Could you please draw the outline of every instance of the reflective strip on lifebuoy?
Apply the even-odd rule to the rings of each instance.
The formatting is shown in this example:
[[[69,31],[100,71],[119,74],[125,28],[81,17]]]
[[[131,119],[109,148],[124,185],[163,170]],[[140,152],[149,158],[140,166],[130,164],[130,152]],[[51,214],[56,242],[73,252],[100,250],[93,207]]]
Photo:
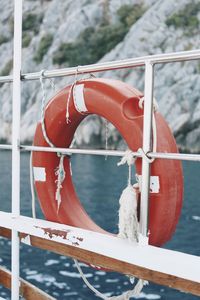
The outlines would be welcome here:
[[[75,94],[79,93],[79,102],[78,104],[73,101],[74,94],[70,96],[69,110],[70,116],[70,122],[66,124],[66,100],[71,87],[69,86],[60,91],[48,104],[45,111],[45,125],[47,134],[51,142],[57,147],[69,147],[73,139],[76,130],[78,126],[85,117],[90,114],[95,114],[103,117],[115,126],[122,136],[131,150],[136,151],[142,146],[143,124],[143,109],[139,108],[138,103],[139,99],[143,96],[139,91],[120,81],[107,79],[88,79],[77,83]],[[33,168],[45,168],[45,180],[34,181],[42,210],[47,220],[58,222],[82,228],[100,232],[105,232],[92,221],[85,211],[80,202],[74,188],[70,170],[70,158],[64,158],[64,167],[67,175],[63,181],[61,193],[62,200],[58,213],[57,210],[57,204],[55,200],[56,187],[55,180],[56,182],[55,170],[59,164],[59,159],[56,153],[38,152],[33,152]],[[177,160],[156,159],[151,165],[151,176],[156,176],[159,180],[159,190],[150,194],[149,213],[149,241],[151,245],[159,246],[169,240],[174,232],[180,213],[182,205],[183,189],[183,178],[181,162]],[[167,152],[174,153],[178,152],[175,140],[166,122],[159,112],[155,112],[155,116],[157,129],[157,152]],[[43,136],[41,126],[41,122],[37,126],[34,139],[34,146],[48,146]],[[141,158],[136,159],[136,170],[137,174],[141,175]]]

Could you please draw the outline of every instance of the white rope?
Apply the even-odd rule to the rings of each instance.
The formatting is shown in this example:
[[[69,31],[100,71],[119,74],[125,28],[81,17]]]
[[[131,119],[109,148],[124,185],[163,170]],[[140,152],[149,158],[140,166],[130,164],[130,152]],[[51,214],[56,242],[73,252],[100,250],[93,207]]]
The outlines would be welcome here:
[[[54,146],[49,139],[47,135],[44,120],[44,115],[45,109],[46,95],[43,81],[44,73],[45,70],[42,70],[40,76],[40,81],[42,92],[42,96],[41,115],[41,124],[43,135],[47,143],[52,147]],[[31,192],[32,206],[31,204],[32,210],[32,217],[35,218],[36,218],[36,203],[35,199],[34,182],[33,170],[32,161],[32,157],[33,153],[31,151],[30,156],[29,168],[30,170],[30,182]],[[55,85],[52,79],[49,79],[52,88],[55,92]]]
[[[129,167],[129,172],[128,185],[126,189],[124,189],[120,198],[119,222],[119,232],[118,236],[129,240],[133,242],[138,242],[139,224],[137,218],[137,197],[135,188],[131,184],[131,167],[134,163],[136,158],[134,156],[131,150],[127,150],[118,165],[119,166],[127,163]],[[129,297],[135,296],[137,297],[140,293],[144,285],[148,284],[148,282],[141,279],[139,279],[137,283],[132,290],[127,291],[118,296],[107,297],[92,286],[85,276],[77,260],[74,260],[76,266],[83,280],[89,289],[95,293],[95,295],[105,300],[127,300],[131,298]],[[134,278],[132,276],[130,279],[132,284],[134,282]]]
[[[90,290],[94,292],[96,296],[101,297],[99,298],[107,300],[109,299],[108,297],[104,295],[92,286],[85,276],[77,260],[75,258],[74,260],[75,264],[83,280]]]
[[[43,81],[44,75],[43,76],[44,70],[42,70],[41,73],[40,78],[40,82],[42,91],[42,95],[41,112],[41,124],[43,135],[45,139],[45,140],[50,147],[54,147],[54,145],[50,140],[47,135],[46,129],[45,126],[45,120],[44,122],[45,116],[45,106],[46,98],[46,94]]]
[[[131,167],[135,162],[135,158],[131,150],[127,150],[119,163],[117,164],[118,166],[123,165],[127,163],[129,169],[128,178],[128,184],[127,186],[123,191],[120,197],[119,202],[120,206],[119,213],[119,225],[118,223],[119,231],[118,236],[122,238],[127,239],[132,242],[138,242],[139,226],[139,225],[137,217],[137,196],[136,189],[131,184]]]
[[[119,202],[120,206],[119,211],[119,221],[118,226],[119,230],[118,237],[129,240],[131,242],[138,243],[139,239],[138,237],[139,235],[139,223],[137,217],[137,193],[135,189],[132,185],[128,185],[123,191],[120,197]]]
[[[129,168],[128,182],[128,186],[132,185],[131,184],[132,169],[131,167],[135,162],[136,159],[133,154],[131,150],[126,150],[126,151],[120,162],[117,164],[118,166],[123,165],[127,163]]]
[[[61,201],[61,194],[62,184],[65,178],[64,161],[64,155],[60,155],[60,159],[58,168],[55,170],[55,174],[57,177],[56,184],[57,182],[57,187],[56,191],[55,198],[57,202],[57,214],[58,212],[60,207]],[[41,73],[40,80],[42,91],[42,96],[41,115],[41,122],[42,132],[46,142],[47,142],[50,147],[55,147],[48,137],[47,134],[45,126],[45,120],[44,122],[45,116],[45,110],[46,94],[43,81],[44,77],[44,70],[42,70]],[[52,89],[56,90],[55,89],[55,86],[53,81],[51,79],[50,81]],[[69,99],[70,97],[70,92],[69,94]],[[71,88],[72,90],[72,85]]]
[[[56,197],[57,205],[57,214],[58,212],[60,207],[61,201],[61,194],[62,184],[65,178],[64,161],[64,157],[65,157],[64,155],[60,155],[60,159],[59,166],[56,168],[55,173],[56,177],[57,175],[57,180],[55,181],[57,184],[56,195],[55,199]]]
[[[69,107],[71,95],[73,95],[73,89],[75,86],[78,80],[78,70],[79,66],[77,66],[75,76],[74,81],[71,85],[69,91],[67,99],[66,112],[66,121],[68,125],[71,121],[70,120]]]
[[[32,152],[30,152],[30,163],[29,165],[30,169],[29,167],[30,171],[30,183],[31,191],[32,207],[32,217],[35,218],[36,218],[36,214],[35,199],[34,184],[33,170],[32,163]]]
[[[70,122],[71,122],[69,118],[70,114],[69,113],[69,108],[70,98],[72,94],[73,88],[75,84],[75,83],[71,85],[70,88],[68,95],[66,109],[66,121],[68,125]]]
[[[133,165],[135,162],[136,158],[134,156],[132,151],[128,149],[128,150],[125,151],[125,153],[120,162],[119,161],[117,165],[119,166],[123,165],[127,163],[129,167],[130,166]]]
[[[83,73],[81,79],[78,79],[78,74],[81,74],[79,70],[79,65],[78,67],[77,65],[76,70],[74,81],[71,86],[69,90],[69,93],[67,99],[66,116],[66,118],[67,124],[71,122],[70,119],[69,111],[69,107],[71,96],[71,95],[73,96],[74,104],[76,109],[79,113],[84,115],[87,110],[87,109],[84,102],[84,96],[81,100],[81,103],[83,100],[83,103],[79,104],[80,98],[78,101],[76,98],[76,92],[77,92],[75,88],[78,81],[79,82],[83,82],[91,78],[96,78],[95,75],[94,75],[90,73],[88,78],[87,74],[85,78]],[[83,91],[82,92],[83,94]]]
[[[118,165],[119,166],[127,163],[129,168],[128,181],[128,185],[123,191],[119,201],[120,202],[119,217],[119,232],[118,236],[129,240],[137,243],[139,240],[138,235],[139,237],[139,223],[137,217],[137,196],[135,188],[131,184],[131,167],[135,162],[136,159],[133,154],[131,150],[127,150]],[[140,279],[138,281],[134,288],[118,296],[107,297],[101,293],[91,285],[83,273],[81,268],[77,260],[74,260],[77,268],[83,280],[90,290],[92,290],[96,295],[102,299],[107,300],[127,300],[133,296],[138,297],[144,285],[148,285],[148,281]],[[156,151],[157,143],[157,137],[155,117],[153,113],[153,120],[152,124],[153,130],[153,151]],[[150,159],[144,152],[141,148],[137,150],[143,155],[141,156],[148,160],[148,162],[153,162],[154,159]],[[142,107],[144,99],[142,98],[139,102],[139,106]],[[134,282],[134,277],[130,277],[131,282]],[[106,139],[106,149],[107,147],[107,137]],[[106,137],[107,135],[107,128],[106,130]],[[138,184],[134,184],[138,186]]]
[[[48,78],[50,82],[50,84],[52,88],[52,89],[55,93],[55,84],[53,79],[52,78]]]
[[[135,162],[136,158],[133,154],[131,150],[127,150],[118,165],[119,166],[127,163],[129,168],[128,185],[123,191],[119,201],[120,205],[119,214],[119,232],[118,236],[122,238],[127,239],[132,242],[139,243],[139,224],[137,216],[137,191],[135,190],[139,188],[138,183],[131,185],[131,167]],[[118,300],[123,300],[128,299],[133,296],[138,297],[144,285],[149,283],[141,279],[140,278],[134,288],[113,299]],[[134,282],[134,277],[131,277],[129,281]]]
[[[152,117],[152,123],[153,139],[153,143],[152,147],[153,152],[156,152],[157,146],[157,132],[155,116],[155,112],[159,111],[158,110],[158,104],[155,98],[153,98],[153,109],[154,111]],[[154,158],[149,158],[142,148],[139,148],[138,151],[142,156],[142,157],[150,163],[151,163],[156,159]],[[143,109],[143,104],[145,100],[145,97],[141,97],[143,98],[139,98],[139,103],[138,101],[139,108]]]
[[[144,281],[146,280],[139,279],[137,283],[133,289],[125,292],[122,294],[118,296],[114,296],[107,299],[112,300],[110,299],[115,300],[128,300],[132,297],[136,297],[136,299],[139,295],[143,287],[143,286],[148,284],[148,281]]]
[[[129,168],[128,181],[128,186],[131,186],[131,183],[132,171],[131,165],[129,165],[128,168]]]
[[[135,297],[139,296],[140,293],[143,287],[143,286],[148,284],[148,281],[147,281],[140,279],[139,279],[137,283],[132,290],[127,291],[118,296],[114,296],[108,297],[103,294],[100,292],[95,288],[90,283],[85,276],[77,260],[75,258],[74,260],[75,264],[84,282],[88,287],[92,291],[94,292],[96,296],[100,297],[101,299],[108,300],[129,300],[131,296],[132,297],[135,296]]]
[[[143,97],[137,99],[139,100],[138,104],[140,109],[143,109],[143,106],[145,99],[144,95]],[[153,98],[153,108],[155,112],[158,111],[158,107],[159,107],[157,102],[155,98]]]
[[[147,154],[146,154],[142,148],[139,148],[138,150],[138,154],[139,152],[144,160],[145,159],[148,163],[152,163],[155,159],[156,158],[149,158]]]

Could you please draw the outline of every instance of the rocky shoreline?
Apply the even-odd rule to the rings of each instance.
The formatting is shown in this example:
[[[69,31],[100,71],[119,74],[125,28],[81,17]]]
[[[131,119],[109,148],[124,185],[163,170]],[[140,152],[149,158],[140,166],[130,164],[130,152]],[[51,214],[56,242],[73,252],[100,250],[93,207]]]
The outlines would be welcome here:
[[[65,67],[78,64],[91,63],[98,61],[109,61],[167,52],[185,51],[200,48],[199,32],[200,28],[200,5],[198,0],[184,0],[180,1],[168,0],[120,0],[100,1],[79,0],[60,1],[58,6],[56,0],[46,1],[37,0],[33,1],[24,1],[22,73],[32,72],[44,69],[51,69]],[[158,102],[160,111],[168,122],[175,136],[180,149],[193,153],[200,153],[200,61],[169,64],[155,66],[155,72],[154,95]],[[36,123],[40,118],[41,88],[38,81],[22,83],[22,119],[21,142],[31,141],[33,137]],[[4,7],[0,20],[2,25],[0,29],[0,72],[2,76],[12,73],[13,23],[13,0],[0,0],[0,4]],[[0,116],[0,139],[10,142],[11,137],[11,125],[12,107],[11,103],[12,87],[8,84],[0,85],[0,103],[1,107]],[[77,143],[78,147],[95,141],[99,138],[98,144],[103,145],[105,139],[104,132],[104,123],[97,118],[90,118],[87,122],[83,122],[77,134]],[[144,68],[139,68],[105,72],[107,73],[97,75],[122,80],[141,90],[144,90]],[[118,134],[114,129],[110,129],[110,140],[117,149],[121,142]],[[64,78],[55,81],[57,90],[69,83],[73,82],[74,78]],[[47,94],[47,99],[51,98],[53,92],[47,79],[45,83]]]

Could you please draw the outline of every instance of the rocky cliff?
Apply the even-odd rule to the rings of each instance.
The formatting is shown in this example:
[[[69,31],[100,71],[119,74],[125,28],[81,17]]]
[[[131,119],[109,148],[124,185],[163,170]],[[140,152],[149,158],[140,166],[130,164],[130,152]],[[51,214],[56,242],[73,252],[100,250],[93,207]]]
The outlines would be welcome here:
[[[200,0],[92,0],[48,0],[25,0],[23,16],[23,45],[22,72],[27,72],[92,63],[99,61],[108,61],[159,53],[196,49],[200,48]],[[158,102],[160,111],[168,121],[181,148],[193,152],[200,152],[200,61],[160,65],[155,67],[155,96]],[[33,137],[36,123],[40,118],[40,110],[42,93],[39,81],[22,83],[22,120],[21,141],[31,141]],[[13,0],[0,0],[0,19],[1,23],[0,32],[0,76],[12,74],[13,30]],[[105,146],[105,121],[92,116],[81,125],[77,133],[76,144],[86,145],[90,142]],[[11,84],[3,84],[0,88],[0,125],[0,139],[8,141],[11,137]],[[144,84],[144,68],[107,72],[99,76],[120,79],[129,83],[142,91]],[[119,135],[109,123],[108,128],[108,143],[111,148],[114,141],[115,147],[120,147],[121,143]],[[56,90],[73,81],[73,78],[55,79]],[[45,83],[48,99],[53,94],[48,79]]]

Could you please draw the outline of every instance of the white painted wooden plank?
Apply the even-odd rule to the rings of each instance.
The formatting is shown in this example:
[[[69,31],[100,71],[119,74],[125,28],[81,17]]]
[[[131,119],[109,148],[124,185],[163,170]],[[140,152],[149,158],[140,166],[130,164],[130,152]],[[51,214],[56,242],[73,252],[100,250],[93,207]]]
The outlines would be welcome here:
[[[148,245],[141,245],[132,243],[118,238],[114,236],[98,233],[53,222],[25,217],[13,218],[10,213],[0,212],[0,226],[11,229],[14,228],[18,231],[35,236],[58,242],[64,244],[77,247],[110,257],[118,260],[126,262],[149,269],[189,280],[200,283],[200,257],[179,252],[156,247]]]

